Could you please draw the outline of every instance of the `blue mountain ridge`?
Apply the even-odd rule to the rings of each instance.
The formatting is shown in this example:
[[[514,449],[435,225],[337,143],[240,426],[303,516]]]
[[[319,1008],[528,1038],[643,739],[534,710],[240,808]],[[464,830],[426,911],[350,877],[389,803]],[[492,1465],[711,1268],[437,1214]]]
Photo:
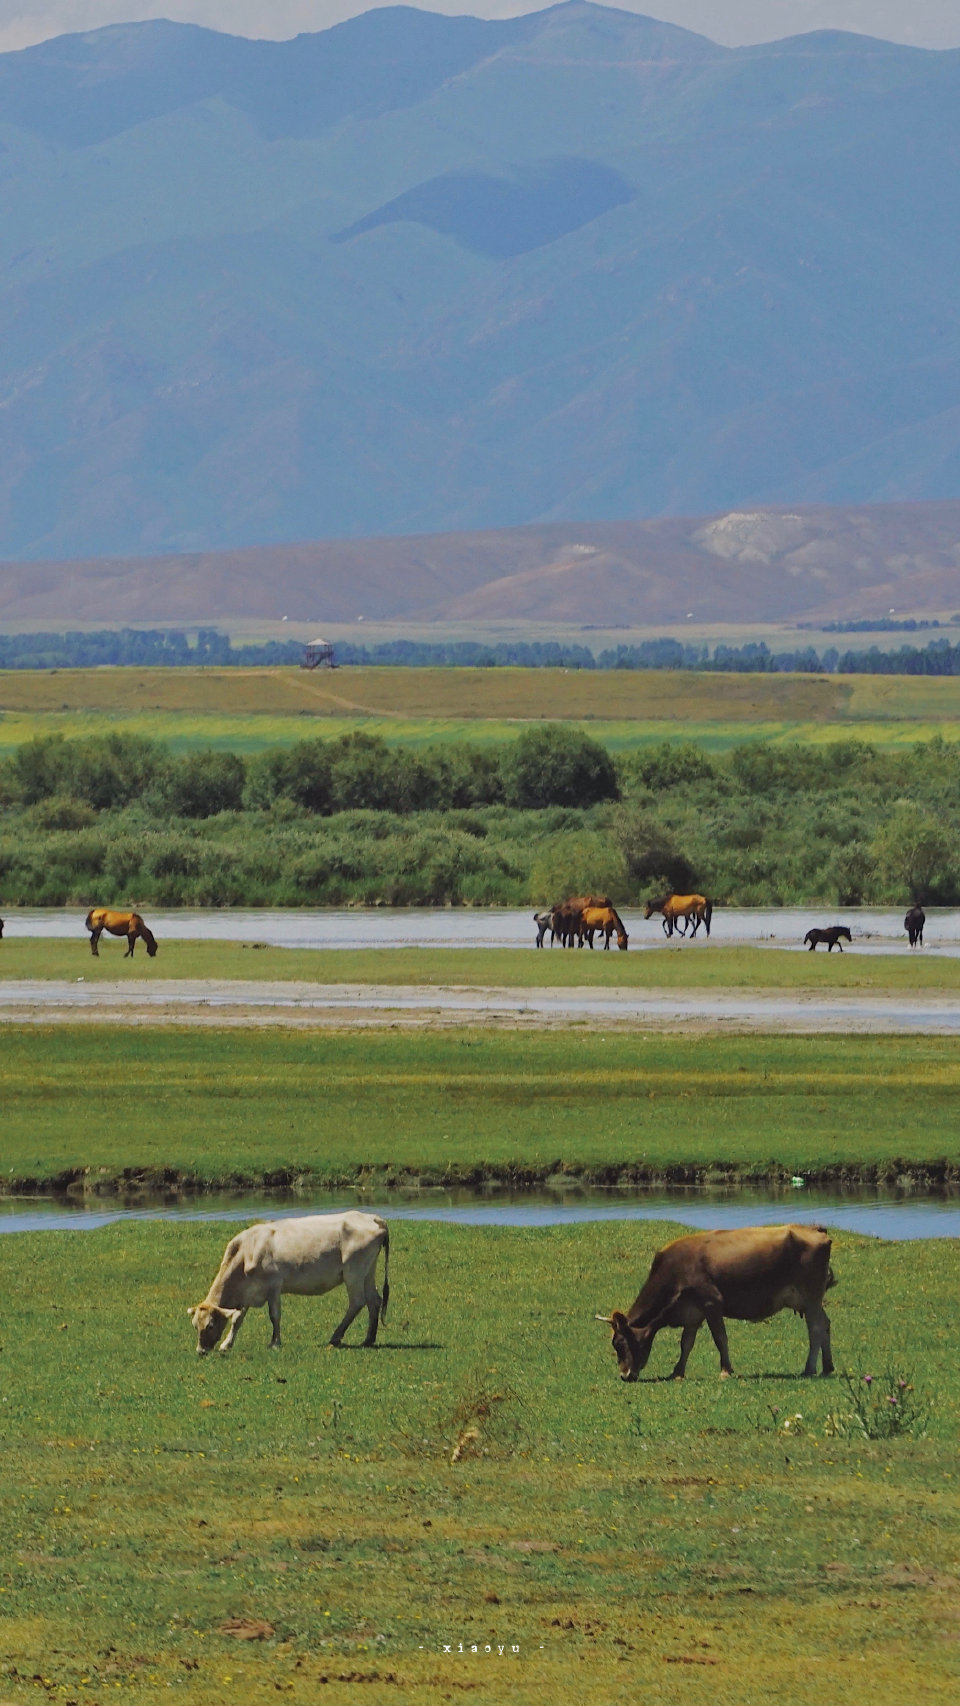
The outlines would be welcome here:
[[[115,26],[0,56],[0,557],[21,560],[198,550],[289,540],[505,527],[525,523],[707,513],[754,504],[857,503],[954,497],[960,490],[960,52],[929,52],[829,31],[736,51],[656,20],[575,1],[516,19],[488,21],[391,7],[288,42],[260,42],[167,22]]]

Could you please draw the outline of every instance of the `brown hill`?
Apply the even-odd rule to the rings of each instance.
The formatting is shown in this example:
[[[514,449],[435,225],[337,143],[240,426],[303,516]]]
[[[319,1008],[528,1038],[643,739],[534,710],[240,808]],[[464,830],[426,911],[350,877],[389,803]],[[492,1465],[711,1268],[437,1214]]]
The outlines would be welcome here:
[[[960,609],[960,501],[850,507],[800,506],[792,510],[759,508],[709,517],[519,527],[496,531],[308,543],[161,557],[0,564],[0,621],[97,624],[222,622],[245,618],[338,623],[355,621],[502,622],[644,627],[678,624],[692,614],[698,623],[789,622],[884,616],[892,606],[899,615],[948,614]]]

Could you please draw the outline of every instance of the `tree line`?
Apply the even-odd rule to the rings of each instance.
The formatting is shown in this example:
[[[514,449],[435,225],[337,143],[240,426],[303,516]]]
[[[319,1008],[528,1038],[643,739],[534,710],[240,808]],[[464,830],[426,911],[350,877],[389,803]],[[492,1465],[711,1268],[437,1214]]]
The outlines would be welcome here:
[[[665,637],[593,651],[587,644],[559,642],[504,642],[395,640],[372,645],[337,642],[336,660],[343,665],[395,667],[556,668],[591,670],[677,670],[742,673],[802,673],[960,675],[960,647],[941,637],[921,647],[904,644],[890,650],[826,648],[819,653],[813,645],[773,652],[764,641],[737,646],[718,643],[712,648]],[[298,665],[304,657],[304,646],[296,640],[233,644],[228,636],[212,628],[200,628],[191,642],[184,631],[131,629],[0,635],[0,669],[42,669],[114,666],[163,667],[268,667]],[[893,627],[913,631],[938,623],[845,624],[844,630]]]

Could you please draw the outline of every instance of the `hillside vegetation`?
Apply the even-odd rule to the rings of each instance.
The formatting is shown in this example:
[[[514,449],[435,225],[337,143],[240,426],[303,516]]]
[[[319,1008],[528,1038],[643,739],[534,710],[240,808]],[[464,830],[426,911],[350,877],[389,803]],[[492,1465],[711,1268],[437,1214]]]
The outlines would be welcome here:
[[[548,904],[568,894],[605,890],[619,902],[671,888],[741,905],[919,899],[948,904],[960,899],[960,749],[939,739],[898,752],[851,740],[824,745],[746,743],[715,756],[690,743],[669,743],[617,757],[575,727],[547,723],[527,729],[502,746],[452,742],[405,750],[363,731],[268,750],[248,760],[236,752],[201,749],[180,758],[134,735],[28,741],[0,765],[0,899],[5,905],[126,902],[143,905]]]
[[[818,504],[954,498],[960,441],[957,412],[960,52],[926,52],[826,30],[758,48],[729,48],[646,17],[574,1],[535,14],[489,21],[388,8],[288,42],[250,41],[163,20],[81,33],[0,57],[0,303],[5,331],[0,359],[0,554],[25,559],[196,551],[274,542],[666,515],[733,516],[733,531],[761,507]],[[428,604],[443,594],[426,555],[419,580]]]

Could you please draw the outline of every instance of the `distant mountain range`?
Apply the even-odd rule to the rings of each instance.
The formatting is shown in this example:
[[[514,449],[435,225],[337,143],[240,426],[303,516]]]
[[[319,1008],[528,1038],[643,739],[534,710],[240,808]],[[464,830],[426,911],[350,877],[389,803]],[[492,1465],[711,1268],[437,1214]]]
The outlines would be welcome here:
[[[158,21],[63,37],[0,60],[0,558],[29,559],[159,554],[283,542],[822,505],[953,498],[960,487],[960,51],[927,52],[831,32],[736,51],[652,20],[575,1],[513,20],[487,21],[388,8],[289,42],[259,42]]]
[[[428,535],[229,550],[156,558],[0,563],[0,627],[6,624],[121,626],[126,623],[186,624],[243,619],[329,623],[371,622],[514,624],[519,632],[544,625],[604,628],[673,626],[678,633],[691,615],[698,623],[791,623],[886,617],[892,606],[899,616],[952,616],[960,610],[960,501],[853,508],[736,511],[710,517],[607,523],[552,524],[488,532]]]

